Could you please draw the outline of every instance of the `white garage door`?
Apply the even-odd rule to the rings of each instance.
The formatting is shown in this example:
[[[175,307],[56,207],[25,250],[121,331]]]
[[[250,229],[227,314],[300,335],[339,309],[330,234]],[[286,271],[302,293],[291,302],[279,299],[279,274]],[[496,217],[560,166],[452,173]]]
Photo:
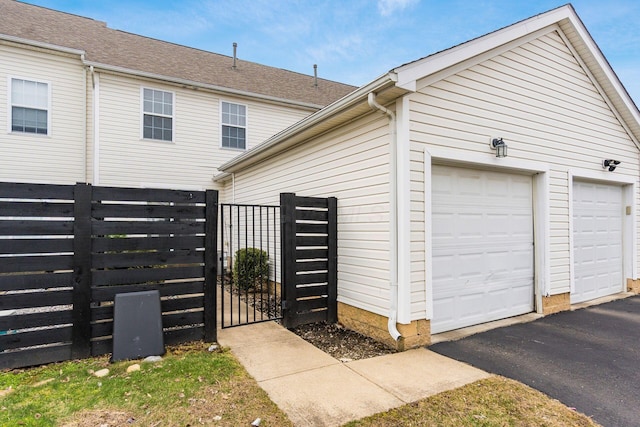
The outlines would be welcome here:
[[[623,208],[623,196],[622,187],[618,186],[598,183],[574,181],[573,188],[573,239],[574,261],[574,280],[575,288],[571,296],[571,303],[582,302],[623,291],[623,251],[622,246]]]
[[[433,261],[433,306],[432,333],[437,333],[530,312],[534,310],[534,265],[532,197],[532,177],[520,175],[441,166],[433,166],[432,171],[432,239]]]

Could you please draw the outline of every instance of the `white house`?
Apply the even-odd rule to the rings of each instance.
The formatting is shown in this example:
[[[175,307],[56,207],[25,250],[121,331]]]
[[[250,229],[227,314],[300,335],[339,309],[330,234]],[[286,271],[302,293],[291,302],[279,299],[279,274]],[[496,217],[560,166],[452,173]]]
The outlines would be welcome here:
[[[351,86],[238,59],[236,55],[228,56],[203,51],[112,29],[103,22],[11,0],[0,0],[0,121],[6,129],[0,132],[0,181],[68,184],[78,182],[108,185],[194,189],[216,188],[212,180],[218,166],[355,89]]]
[[[386,341],[404,348],[428,343],[432,334],[531,312],[548,313],[569,309],[572,304],[630,290],[638,291],[638,198],[640,113],[570,4],[539,15],[463,44],[398,67],[290,127],[221,166],[218,180],[234,190],[223,193],[236,202],[276,204],[279,192],[338,197],[338,282],[339,320],[347,326]]]

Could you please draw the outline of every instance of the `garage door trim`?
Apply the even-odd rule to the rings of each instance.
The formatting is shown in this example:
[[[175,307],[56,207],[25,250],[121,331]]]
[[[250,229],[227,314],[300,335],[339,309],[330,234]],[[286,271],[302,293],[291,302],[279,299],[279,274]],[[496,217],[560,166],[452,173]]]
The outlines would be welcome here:
[[[533,192],[534,266],[534,276],[535,310],[540,313],[542,309],[542,295],[548,295],[550,282],[549,259],[550,254],[549,245],[550,238],[549,221],[549,171],[548,164],[540,162],[518,159],[509,157],[498,159],[493,156],[486,156],[481,153],[476,153],[460,150],[443,149],[431,147],[424,152],[424,170],[425,218],[426,230],[431,230],[432,218],[432,163],[479,169],[485,169],[506,172],[529,174],[533,176]],[[431,233],[427,232],[425,236],[425,271],[426,319],[433,319],[433,253]]]
[[[569,202],[569,228],[570,232],[569,253],[570,257],[569,261],[570,267],[570,291],[572,295],[576,290],[574,260],[574,225],[573,216],[574,212],[573,199],[573,193],[574,179],[581,181],[590,181],[605,184],[618,185],[623,187],[623,205],[630,208],[629,214],[623,213],[623,238],[622,242],[623,260],[623,281],[627,278],[637,279],[637,262],[638,256],[636,238],[637,234],[636,215],[636,207],[634,201],[634,196],[636,193],[636,180],[632,177],[620,175],[613,172],[607,172],[576,170],[569,170],[568,180]]]

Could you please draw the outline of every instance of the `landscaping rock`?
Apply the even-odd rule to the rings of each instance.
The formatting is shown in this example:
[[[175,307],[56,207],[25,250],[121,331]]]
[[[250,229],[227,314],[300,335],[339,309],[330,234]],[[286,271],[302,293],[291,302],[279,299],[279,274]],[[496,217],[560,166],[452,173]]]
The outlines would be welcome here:
[[[93,375],[99,378],[104,377],[108,375],[110,371],[106,368],[99,370],[94,372]]]
[[[134,364],[127,367],[126,372],[128,373],[137,372],[135,371],[140,371],[141,368],[139,364]]]
[[[212,344],[208,349],[209,352],[212,352],[218,350],[219,346],[216,344]]]
[[[162,357],[160,356],[149,356],[144,359],[143,358],[143,362],[148,362],[153,363],[158,362],[162,360]]]

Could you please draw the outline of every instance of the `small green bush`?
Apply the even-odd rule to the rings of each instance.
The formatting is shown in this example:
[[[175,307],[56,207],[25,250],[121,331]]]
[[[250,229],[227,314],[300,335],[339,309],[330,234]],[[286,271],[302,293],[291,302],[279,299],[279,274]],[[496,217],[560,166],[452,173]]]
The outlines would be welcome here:
[[[266,251],[255,248],[244,248],[237,251],[235,255],[235,259],[233,269],[233,279],[235,284],[241,289],[245,290],[253,288],[257,284],[267,282],[269,273],[268,256]]]

